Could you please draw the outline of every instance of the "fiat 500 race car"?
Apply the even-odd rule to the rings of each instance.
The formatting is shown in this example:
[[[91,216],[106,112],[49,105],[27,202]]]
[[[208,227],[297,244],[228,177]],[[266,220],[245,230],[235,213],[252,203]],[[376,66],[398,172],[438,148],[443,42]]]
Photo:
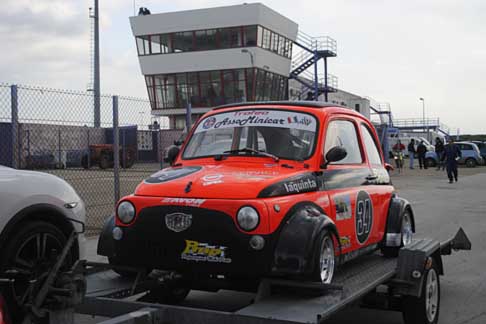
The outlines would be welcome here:
[[[109,257],[111,263],[148,269],[156,269],[178,273],[189,289],[205,278],[224,278],[234,281],[273,276],[330,283],[337,265],[380,248],[386,256],[396,256],[400,247],[410,242],[415,229],[413,212],[408,202],[395,194],[374,127],[364,116],[349,109],[316,102],[268,102],[224,106],[216,108],[204,115],[193,128],[181,149],[170,150],[171,167],[161,170],[142,182],[131,195],[122,198],[117,206],[115,215],[107,221],[99,242],[98,253]]]

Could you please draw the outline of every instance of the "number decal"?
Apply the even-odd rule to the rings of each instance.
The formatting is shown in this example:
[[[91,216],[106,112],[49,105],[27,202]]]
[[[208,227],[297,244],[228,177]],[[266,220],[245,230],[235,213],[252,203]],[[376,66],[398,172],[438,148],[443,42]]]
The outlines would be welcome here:
[[[360,244],[364,244],[368,239],[372,229],[373,223],[373,207],[371,199],[368,193],[364,191],[360,191],[357,196],[355,213],[355,217],[356,233],[357,239]]]

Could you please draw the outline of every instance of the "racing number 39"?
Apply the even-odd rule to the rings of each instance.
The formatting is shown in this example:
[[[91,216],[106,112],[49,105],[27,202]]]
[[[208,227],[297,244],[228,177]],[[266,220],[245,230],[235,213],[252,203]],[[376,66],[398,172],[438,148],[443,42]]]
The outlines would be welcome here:
[[[357,196],[355,217],[356,233],[357,239],[360,244],[364,244],[367,240],[370,234],[372,228],[373,222],[373,208],[371,199],[368,193],[364,191],[360,191]]]

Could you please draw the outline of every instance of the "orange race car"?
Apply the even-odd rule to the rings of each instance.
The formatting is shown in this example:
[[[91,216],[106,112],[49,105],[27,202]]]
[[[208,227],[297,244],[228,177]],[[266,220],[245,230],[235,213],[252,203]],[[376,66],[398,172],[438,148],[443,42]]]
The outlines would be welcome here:
[[[206,279],[219,279],[231,282],[257,282],[259,278],[272,276],[331,283],[337,265],[380,248],[385,256],[396,256],[400,247],[409,243],[415,230],[413,212],[408,202],[395,194],[388,172],[374,127],[364,116],[349,109],[318,102],[266,102],[229,105],[215,108],[206,114],[197,122],[180,150],[174,147],[169,153],[171,167],[161,170],[142,182],[133,194],[122,198],[116,207],[116,215],[107,221],[99,242],[98,253],[107,256],[112,264],[162,270],[179,274],[186,288],[195,288]]]

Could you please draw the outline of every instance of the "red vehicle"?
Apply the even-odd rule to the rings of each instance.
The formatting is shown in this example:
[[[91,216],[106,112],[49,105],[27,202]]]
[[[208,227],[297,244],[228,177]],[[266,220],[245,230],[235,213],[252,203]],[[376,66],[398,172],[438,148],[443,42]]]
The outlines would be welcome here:
[[[216,108],[204,115],[193,128],[181,149],[172,149],[171,166],[154,174],[139,185],[134,194],[122,198],[117,206],[116,215],[108,221],[100,238],[98,252],[109,257],[112,264],[174,272],[180,275],[182,287],[196,288],[215,278],[227,281],[228,287],[246,289],[263,277],[276,277],[330,283],[338,265],[380,248],[386,256],[397,256],[399,248],[410,242],[414,231],[414,217],[409,203],[395,194],[381,150],[375,130],[369,120],[353,110],[316,102],[268,102],[229,105]],[[178,296],[185,297],[187,290]]]

